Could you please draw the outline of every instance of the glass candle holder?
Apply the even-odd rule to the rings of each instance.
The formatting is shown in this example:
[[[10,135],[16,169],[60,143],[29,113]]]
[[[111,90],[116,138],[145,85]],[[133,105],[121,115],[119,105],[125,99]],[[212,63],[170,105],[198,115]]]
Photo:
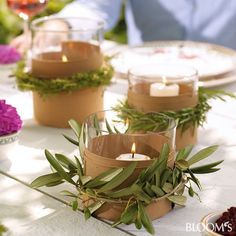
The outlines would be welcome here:
[[[170,150],[168,157],[167,164],[169,168],[173,168],[175,159],[173,141],[175,134],[175,120],[166,116],[162,118],[166,121],[166,126],[155,132],[145,132],[141,130],[134,133],[130,130],[130,124],[122,119],[119,113],[112,111],[102,111],[91,115],[84,121],[84,128],[85,148],[84,152],[85,174],[94,178],[99,175],[113,168],[121,168],[128,167],[132,161],[136,161],[136,166],[132,174],[121,184],[115,189],[119,189],[130,187],[137,179],[141,172],[150,166],[154,160],[159,158],[159,155],[165,143],[169,146]],[[118,220],[125,208],[127,203],[112,203],[107,202],[96,214],[98,217],[114,221]],[[165,199],[158,202],[152,201],[147,208],[147,211],[152,220],[160,217],[168,212],[172,209],[171,202]]]
[[[197,71],[193,68],[177,64],[173,65],[169,64],[149,64],[136,67],[130,68],[128,75],[129,81],[128,102],[131,106],[136,108],[141,111],[146,112],[154,111],[157,112],[169,110],[172,111],[176,111],[188,107],[193,107],[197,105],[198,99],[198,76]]]
[[[138,161],[138,168],[141,169],[150,165],[154,159],[158,158],[160,152],[164,144],[168,144],[170,151],[169,165],[173,167],[174,157],[174,147],[175,129],[176,125],[174,119],[167,116],[161,115],[164,126],[160,127],[156,132],[145,132],[142,128],[133,132],[130,124],[123,120],[120,116],[120,114],[112,110],[102,111],[91,115],[84,121],[85,137],[85,158],[86,174],[94,177],[108,169],[113,167],[128,166],[130,161]],[[135,178],[140,171],[138,171],[134,178]]]
[[[78,72],[86,72],[95,70],[101,67],[103,61],[103,57],[100,48],[100,42],[102,41],[103,33],[103,22],[87,18],[72,18],[44,17],[33,21],[31,26],[32,32],[32,53],[31,70],[33,75],[42,78],[53,78],[70,76]]]

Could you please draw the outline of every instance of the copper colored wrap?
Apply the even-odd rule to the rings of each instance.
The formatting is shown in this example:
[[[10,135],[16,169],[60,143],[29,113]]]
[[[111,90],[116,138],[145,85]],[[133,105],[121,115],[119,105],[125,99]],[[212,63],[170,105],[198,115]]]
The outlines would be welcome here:
[[[130,153],[130,148],[135,141],[137,149],[136,153],[144,154],[154,158],[158,156],[162,148],[163,144],[168,142],[168,138],[157,134],[142,135],[136,134],[126,135],[128,134],[112,134],[110,135],[105,135],[94,138],[90,141],[88,149],[85,149],[84,155],[85,159],[85,174],[94,178],[100,174],[112,168],[126,167],[130,165],[130,161],[126,161],[116,160],[116,157],[123,153]],[[121,203],[106,203],[95,213],[98,217],[114,221],[119,218],[126,205],[127,204]],[[171,205],[170,200],[164,199],[157,202],[153,202],[148,205],[146,209],[151,218],[152,219],[156,219],[162,216],[171,210]],[[141,171],[145,169],[152,164],[154,159],[151,160],[137,161],[137,165],[135,170],[131,176],[123,183],[117,189],[123,188],[131,185],[138,177]],[[173,151],[171,151],[168,161],[168,166],[173,168],[174,162],[174,158],[175,156]]]
[[[123,211],[125,210],[126,204],[122,203],[105,203],[104,205],[95,212],[95,215],[100,218],[109,220],[113,221],[117,221],[120,217]],[[168,213],[172,208],[172,203],[166,198],[156,202],[152,202],[147,206],[145,207],[147,213],[151,219],[152,220],[158,219],[159,218]]]
[[[181,128],[177,128],[176,131],[176,149],[179,150],[187,146],[188,145],[192,144],[192,145],[196,144],[197,140],[197,126],[191,125],[185,130],[183,131],[182,132]]]
[[[73,118],[79,122],[82,123],[88,115],[97,111],[103,110],[103,101],[104,87],[100,87],[96,88],[89,88],[76,91],[69,93],[64,93],[41,96],[36,92],[33,92],[34,115],[37,122],[42,125],[63,128],[69,127],[68,120]]]
[[[188,86],[181,84],[179,84],[180,89],[180,93],[179,96],[167,97],[150,97],[149,92],[150,84],[137,84],[131,89],[133,90],[129,89],[128,94],[128,104],[133,107],[140,111],[147,113],[148,112],[153,112],[174,111],[178,111],[184,108],[193,107],[195,107],[198,103],[198,98],[197,94],[193,93],[192,88]]]
[[[74,41],[67,41],[62,43],[62,47],[61,52],[45,52],[40,54],[35,58],[32,59],[32,74],[39,78],[47,79],[51,79],[61,77],[67,77],[79,72],[85,72],[92,71],[98,69],[102,66],[103,60],[103,56],[100,50],[99,46],[84,42]],[[65,61],[63,61],[63,56]]]

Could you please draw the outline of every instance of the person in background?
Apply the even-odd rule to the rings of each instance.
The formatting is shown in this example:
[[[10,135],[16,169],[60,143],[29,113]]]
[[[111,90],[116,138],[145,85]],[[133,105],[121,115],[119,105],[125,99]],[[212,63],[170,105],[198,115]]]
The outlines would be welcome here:
[[[127,0],[125,3],[125,16],[127,27],[128,43],[131,45],[139,45],[146,41],[167,40],[189,40],[213,43],[229,47],[236,49],[236,0]],[[105,23],[105,30],[109,30],[115,26],[119,18],[123,0],[77,0],[67,5],[58,15],[63,16],[92,17],[102,19]],[[11,44],[17,47],[17,38]]]

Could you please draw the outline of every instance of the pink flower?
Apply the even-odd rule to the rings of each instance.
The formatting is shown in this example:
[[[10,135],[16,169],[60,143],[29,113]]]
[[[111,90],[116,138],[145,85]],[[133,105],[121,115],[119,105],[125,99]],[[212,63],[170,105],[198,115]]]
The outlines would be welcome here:
[[[9,134],[16,132],[20,130],[22,126],[22,121],[16,110],[16,108],[12,107],[12,106],[5,103],[5,100],[0,100],[0,136],[6,135]]]
[[[18,53],[16,49],[11,47],[7,45],[0,45],[0,64],[9,64],[14,63],[20,60],[21,59],[21,55]]]

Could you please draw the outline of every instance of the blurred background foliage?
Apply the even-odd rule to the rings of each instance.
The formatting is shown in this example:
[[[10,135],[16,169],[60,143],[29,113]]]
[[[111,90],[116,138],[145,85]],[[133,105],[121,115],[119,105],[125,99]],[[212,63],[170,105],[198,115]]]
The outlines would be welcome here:
[[[4,44],[8,43],[11,39],[22,33],[22,20],[16,15],[7,8],[5,0],[0,0],[0,44]],[[124,18],[124,6],[123,6],[119,21],[115,28],[110,31],[105,33],[105,38],[111,40],[121,43],[125,43],[127,42],[126,31],[126,26]],[[74,0],[49,0],[49,1],[46,8],[44,12],[39,15],[35,16],[38,17],[54,14],[55,13],[59,11],[67,4],[73,1]]]

